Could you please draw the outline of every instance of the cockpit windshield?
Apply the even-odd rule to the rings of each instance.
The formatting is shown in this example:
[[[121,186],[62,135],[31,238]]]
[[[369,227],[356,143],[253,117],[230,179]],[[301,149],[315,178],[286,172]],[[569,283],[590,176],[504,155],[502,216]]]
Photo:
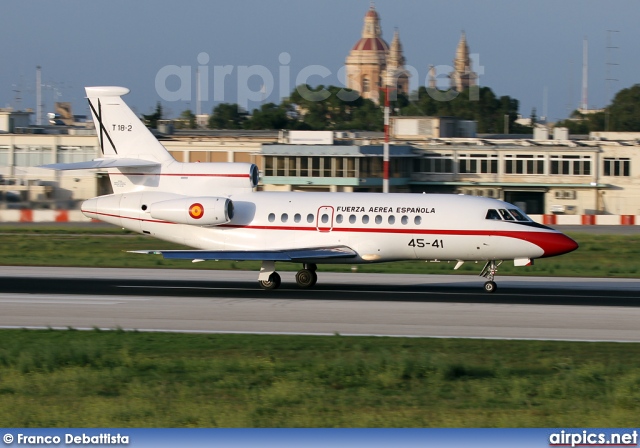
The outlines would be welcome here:
[[[499,220],[512,221],[516,220],[522,222],[528,222],[531,220],[529,218],[517,209],[489,209],[486,214],[485,219],[494,220]]]
[[[509,209],[509,212],[514,216],[517,221],[521,221],[525,222],[530,220],[529,219],[516,209]]]
[[[486,216],[486,219],[495,220],[501,220],[500,214],[495,210],[493,209],[489,209]]]
[[[514,219],[514,217],[505,209],[499,209],[499,211],[503,219],[509,221],[513,221]]]

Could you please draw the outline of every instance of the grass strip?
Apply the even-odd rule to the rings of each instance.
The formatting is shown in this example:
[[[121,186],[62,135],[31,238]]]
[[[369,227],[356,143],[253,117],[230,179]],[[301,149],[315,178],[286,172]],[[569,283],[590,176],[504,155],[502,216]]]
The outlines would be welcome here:
[[[115,331],[0,330],[0,427],[633,427],[640,412],[640,344],[568,342],[352,337],[169,334]]]
[[[182,260],[165,260],[160,256],[155,256],[125,253],[129,250],[148,249],[177,249],[185,247],[124,231],[116,228],[66,227],[6,227],[0,228],[0,265],[115,267],[150,268],[228,269],[259,270],[260,262],[249,262],[213,261],[195,264]],[[590,277],[640,277],[640,235],[603,235],[577,233],[569,235],[581,245],[577,251],[559,257],[535,260],[535,266],[515,268],[512,262],[506,261],[500,268],[499,275],[577,276]],[[319,270],[345,272],[354,270],[367,273],[395,273],[440,274],[447,273],[478,274],[483,266],[479,263],[466,263],[457,271],[453,271],[454,263],[440,262],[406,261],[391,263],[380,263],[364,265],[321,265]],[[278,270],[299,270],[299,264],[278,263]]]

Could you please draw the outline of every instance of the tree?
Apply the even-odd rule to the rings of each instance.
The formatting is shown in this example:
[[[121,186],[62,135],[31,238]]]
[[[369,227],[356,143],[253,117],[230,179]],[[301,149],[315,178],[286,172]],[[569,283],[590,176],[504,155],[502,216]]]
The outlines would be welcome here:
[[[246,120],[246,113],[240,112],[240,108],[237,104],[221,103],[213,109],[213,112],[209,119],[208,127],[214,129],[242,129],[244,121]]]
[[[635,132],[640,131],[640,83],[628,88],[624,89],[618,92],[609,108],[610,122],[609,129],[613,131],[626,132]]]
[[[297,106],[300,112],[302,124],[314,130],[342,130],[353,129],[379,131],[383,130],[383,118],[382,109],[371,100],[362,98],[357,91],[335,86],[326,86],[321,85],[314,89],[307,85],[299,85],[290,95],[289,104]]]
[[[261,109],[255,109],[252,115],[244,124],[244,129],[285,129],[290,127],[291,121],[288,115],[288,109],[286,105],[282,104],[279,106],[273,103],[269,103],[261,106]]]
[[[460,92],[453,98],[449,99],[449,94],[422,86],[414,94],[414,99],[405,107],[401,109],[402,115],[447,116],[452,116],[477,122],[477,133],[503,133],[505,114],[508,118],[510,133],[531,133],[531,129],[514,123],[518,116],[519,101],[508,96],[497,97],[489,87],[473,87]]]
[[[196,124],[196,117],[191,110],[187,109],[181,113],[179,120],[176,124],[178,128],[185,129],[196,129],[197,125]]]
[[[584,114],[574,109],[569,119],[563,120],[555,123],[555,127],[564,127],[568,128],[570,134],[588,134],[591,132],[595,132],[604,130],[605,113],[603,112]]]
[[[153,129],[156,129],[158,120],[162,119],[162,106],[160,102],[157,102],[156,108],[154,113],[149,115],[143,115],[143,120],[145,125]]]

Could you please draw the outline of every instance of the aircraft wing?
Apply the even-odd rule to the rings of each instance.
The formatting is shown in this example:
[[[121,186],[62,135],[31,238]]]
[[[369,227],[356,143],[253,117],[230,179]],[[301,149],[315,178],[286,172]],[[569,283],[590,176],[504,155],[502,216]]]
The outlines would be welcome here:
[[[346,246],[333,246],[329,247],[294,249],[250,251],[222,251],[200,250],[150,250],[128,251],[132,253],[153,254],[160,254],[166,259],[214,260],[253,261],[277,261],[294,262],[302,260],[313,260],[345,258],[353,258],[357,256],[357,252]]]
[[[142,167],[160,166],[160,163],[153,161],[138,159],[116,158],[111,158],[109,159],[95,159],[90,161],[70,163],[63,163],[51,164],[39,166],[39,168],[43,168],[57,170],[82,170],[87,169],[110,168]]]

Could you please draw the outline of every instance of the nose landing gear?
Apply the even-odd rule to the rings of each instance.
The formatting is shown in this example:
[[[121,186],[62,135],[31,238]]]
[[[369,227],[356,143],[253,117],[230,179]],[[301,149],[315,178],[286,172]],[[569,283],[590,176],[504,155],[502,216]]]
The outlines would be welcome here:
[[[497,285],[494,281],[494,278],[499,266],[502,264],[502,261],[497,262],[495,260],[487,261],[480,274],[481,277],[485,277],[488,281],[484,285],[485,292],[492,293],[497,289]]]

